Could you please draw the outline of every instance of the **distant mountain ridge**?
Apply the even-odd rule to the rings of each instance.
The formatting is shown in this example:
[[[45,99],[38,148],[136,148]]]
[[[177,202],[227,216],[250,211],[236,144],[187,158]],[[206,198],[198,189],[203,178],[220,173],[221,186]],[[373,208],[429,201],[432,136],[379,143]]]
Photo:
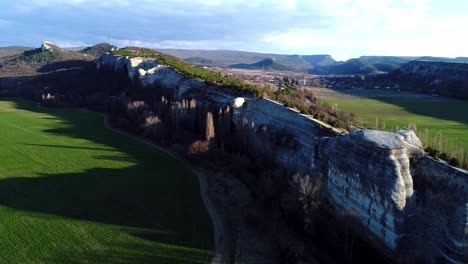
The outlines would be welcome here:
[[[156,49],[157,51],[171,55],[195,64],[199,64],[198,61],[210,62],[211,65],[224,66],[228,66],[238,64],[253,64],[266,59],[275,59],[277,63],[300,70],[305,70],[313,68],[317,66],[323,66],[330,65],[336,62],[330,55],[286,55],[267,53],[261,53],[227,50],[196,50],[174,49]],[[198,58],[195,60],[192,58]]]
[[[190,57],[183,60],[185,61],[193,64],[204,65],[212,65],[215,63],[211,60],[206,58],[200,57]]]
[[[327,54],[313,55],[287,55],[267,53],[261,53],[227,50],[198,50],[176,49],[157,49],[157,51],[169,54],[191,63],[200,65],[223,66],[250,69],[263,67],[255,64],[270,64],[263,61],[269,59],[275,59],[277,64],[282,65],[290,70],[307,71],[312,74],[334,74],[339,75],[368,74],[390,72],[400,68],[404,64],[412,61],[419,60],[438,62],[455,62],[468,63],[468,57],[459,57],[455,58],[408,56],[362,56],[344,61],[337,61]],[[277,65],[277,68],[284,68]]]
[[[0,47],[0,58],[3,57],[19,54],[24,52],[25,51],[30,50],[35,48],[30,47],[16,46],[9,46],[7,47]]]
[[[331,74],[339,75],[372,74],[390,72],[398,69],[403,65],[412,61],[446,62],[457,63],[468,63],[468,57],[461,57],[451,58],[426,56],[422,57],[412,56],[362,56],[344,61],[337,61],[327,54],[309,55],[290,55],[249,52],[230,50],[197,50],[175,49],[157,49],[157,51],[177,57],[195,65],[216,66],[250,69],[261,69],[283,71],[306,71],[312,74],[326,75]],[[82,48],[57,48],[58,53],[49,55],[43,54],[33,56],[38,50],[33,48],[15,46],[7,47],[0,47],[0,75],[4,75],[6,71],[12,72],[12,68],[17,67],[17,71],[30,75],[34,73],[42,60],[47,61],[62,60],[73,61],[89,61],[117,47],[108,43],[102,43],[90,47]]]
[[[447,62],[464,63],[468,63],[468,57],[457,57],[453,58],[443,57],[439,57],[425,56],[417,59],[419,61],[439,62]]]
[[[275,71],[298,71],[298,69],[278,63],[275,58],[268,58],[255,63],[249,64],[238,64],[230,65],[231,68],[252,69],[277,70]]]

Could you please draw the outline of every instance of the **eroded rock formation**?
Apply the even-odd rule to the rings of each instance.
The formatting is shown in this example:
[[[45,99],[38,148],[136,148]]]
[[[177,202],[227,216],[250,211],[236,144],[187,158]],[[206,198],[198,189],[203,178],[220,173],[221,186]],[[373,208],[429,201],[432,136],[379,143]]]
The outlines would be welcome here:
[[[144,87],[154,87],[171,91],[175,100],[194,98],[211,102],[219,106],[229,106],[233,108],[232,119],[235,127],[248,127],[252,142],[258,142],[256,148],[272,155],[279,165],[292,169],[306,172],[312,175],[324,175],[327,183],[328,199],[339,210],[347,212],[359,221],[363,231],[362,236],[379,245],[375,247],[385,247],[398,255],[407,254],[408,242],[420,253],[431,247],[431,258],[445,261],[462,262],[466,260],[468,232],[468,173],[429,157],[421,149],[421,143],[412,130],[401,130],[394,133],[369,130],[359,130],[346,135],[338,135],[332,131],[322,129],[325,124],[287,108],[282,105],[267,99],[249,97],[239,98],[228,91],[216,86],[206,84],[203,80],[186,77],[169,67],[162,65],[152,59],[122,57],[106,54],[97,61],[97,68],[120,74],[126,74],[134,82],[140,83]],[[280,135],[272,139],[265,136],[271,132]]]

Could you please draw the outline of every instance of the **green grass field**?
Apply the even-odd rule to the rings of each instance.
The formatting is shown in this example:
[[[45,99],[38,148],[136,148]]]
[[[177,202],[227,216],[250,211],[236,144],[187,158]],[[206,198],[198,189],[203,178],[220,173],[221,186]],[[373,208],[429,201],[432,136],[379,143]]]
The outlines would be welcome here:
[[[206,263],[213,254],[213,232],[210,220],[201,198],[197,178],[185,165],[152,147],[106,128],[102,116],[95,113],[76,110],[50,109],[39,108],[33,103],[17,99],[0,99],[0,263]]]
[[[393,98],[389,92],[382,92],[378,93],[371,91],[367,93],[364,91],[358,91],[341,96],[335,91],[329,90],[321,99],[332,105],[337,105],[343,111],[349,113],[355,113],[360,121],[358,125],[364,127],[371,128],[375,128],[377,118],[380,126],[385,125],[385,130],[408,127],[410,123],[416,124],[418,131],[423,132],[427,129],[429,133],[429,141],[439,130],[442,134],[442,142],[448,141],[448,144],[461,144],[468,150],[468,102],[466,101],[444,98],[432,98],[415,94],[408,94],[400,93]],[[370,94],[378,96],[384,96],[381,98],[365,98],[357,96],[369,96]],[[322,87],[321,92],[326,91]]]

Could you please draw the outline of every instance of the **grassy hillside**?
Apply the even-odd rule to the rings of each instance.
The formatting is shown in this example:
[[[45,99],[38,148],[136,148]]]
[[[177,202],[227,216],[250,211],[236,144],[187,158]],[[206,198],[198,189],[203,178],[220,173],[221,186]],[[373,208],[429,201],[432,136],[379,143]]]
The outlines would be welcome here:
[[[32,103],[21,100],[2,100],[0,102],[0,182],[0,254],[2,263],[206,263],[213,245],[211,223],[200,197],[197,178],[181,163],[145,144],[107,129],[104,125],[102,117],[95,113],[60,109],[39,109]]]

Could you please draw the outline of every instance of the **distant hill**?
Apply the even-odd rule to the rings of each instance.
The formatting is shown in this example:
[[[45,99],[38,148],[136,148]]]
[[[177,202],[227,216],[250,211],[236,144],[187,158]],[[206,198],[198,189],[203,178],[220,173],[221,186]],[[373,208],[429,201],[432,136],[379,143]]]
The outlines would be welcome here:
[[[230,65],[231,68],[250,69],[263,69],[268,70],[287,71],[297,71],[298,69],[278,63],[276,59],[272,58],[268,58],[252,64],[238,64]]]
[[[397,81],[403,89],[418,90],[432,94],[436,94],[458,98],[468,99],[468,64],[464,62],[445,61],[441,62],[433,61],[427,60],[420,60],[412,61],[402,65],[399,69],[391,72],[387,75],[393,81]]]
[[[25,51],[33,49],[34,48],[29,47],[15,46],[9,46],[7,47],[0,47],[0,58],[3,57],[19,54],[24,52]]]
[[[213,61],[209,59],[201,57],[190,57],[183,60],[185,61],[193,64],[200,65],[214,65]]]
[[[48,42],[44,42],[41,47],[41,48],[29,50],[19,54],[4,57],[0,58],[0,77],[34,76],[47,73],[84,67],[92,58],[81,53],[67,50],[61,48]]]
[[[109,52],[117,47],[112,45],[108,43],[101,43],[96,45],[88,47],[79,51],[80,53],[93,56],[96,57],[98,57],[107,52]]]
[[[309,73],[316,74],[332,74],[341,75],[362,74],[366,74],[375,73],[379,71],[370,61],[363,59],[351,59],[344,62],[340,62],[333,65],[320,67],[315,68],[309,71]]]
[[[399,68],[399,67],[405,63],[418,59],[419,57],[396,56],[395,56],[362,56],[358,59],[366,60],[369,63],[379,71],[385,72],[389,72]]]
[[[416,59],[419,61],[439,62],[457,62],[468,63],[468,57],[458,57],[454,58],[444,57],[439,57],[426,56]]]
[[[468,57],[456,57],[454,60],[458,62],[461,62],[468,63]]]
[[[382,72],[390,72],[400,68],[404,64],[416,60],[420,59],[420,57],[398,56],[361,56],[361,57],[348,60],[344,62],[337,62],[331,65],[319,67],[309,70],[310,73],[317,74],[334,74],[338,75],[361,74],[368,74]]]
[[[227,66],[237,64],[253,64],[266,59],[276,59],[277,63],[299,70],[306,70],[311,69],[317,66],[324,66],[333,64],[336,61],[329,55],[286,55],[267,53],[260,53],[239,51],[227,50],[196,50],[174,49],[157,49],[157,51],[175,56],[175,57],[192,62],[193,58],[203,58],[203,60],[210,61],[211,65]]]
[[[329,55],[302,55],[301,57],[310,64],[315,67],[320,66],[327,66],[335,64],[337,62]]]

